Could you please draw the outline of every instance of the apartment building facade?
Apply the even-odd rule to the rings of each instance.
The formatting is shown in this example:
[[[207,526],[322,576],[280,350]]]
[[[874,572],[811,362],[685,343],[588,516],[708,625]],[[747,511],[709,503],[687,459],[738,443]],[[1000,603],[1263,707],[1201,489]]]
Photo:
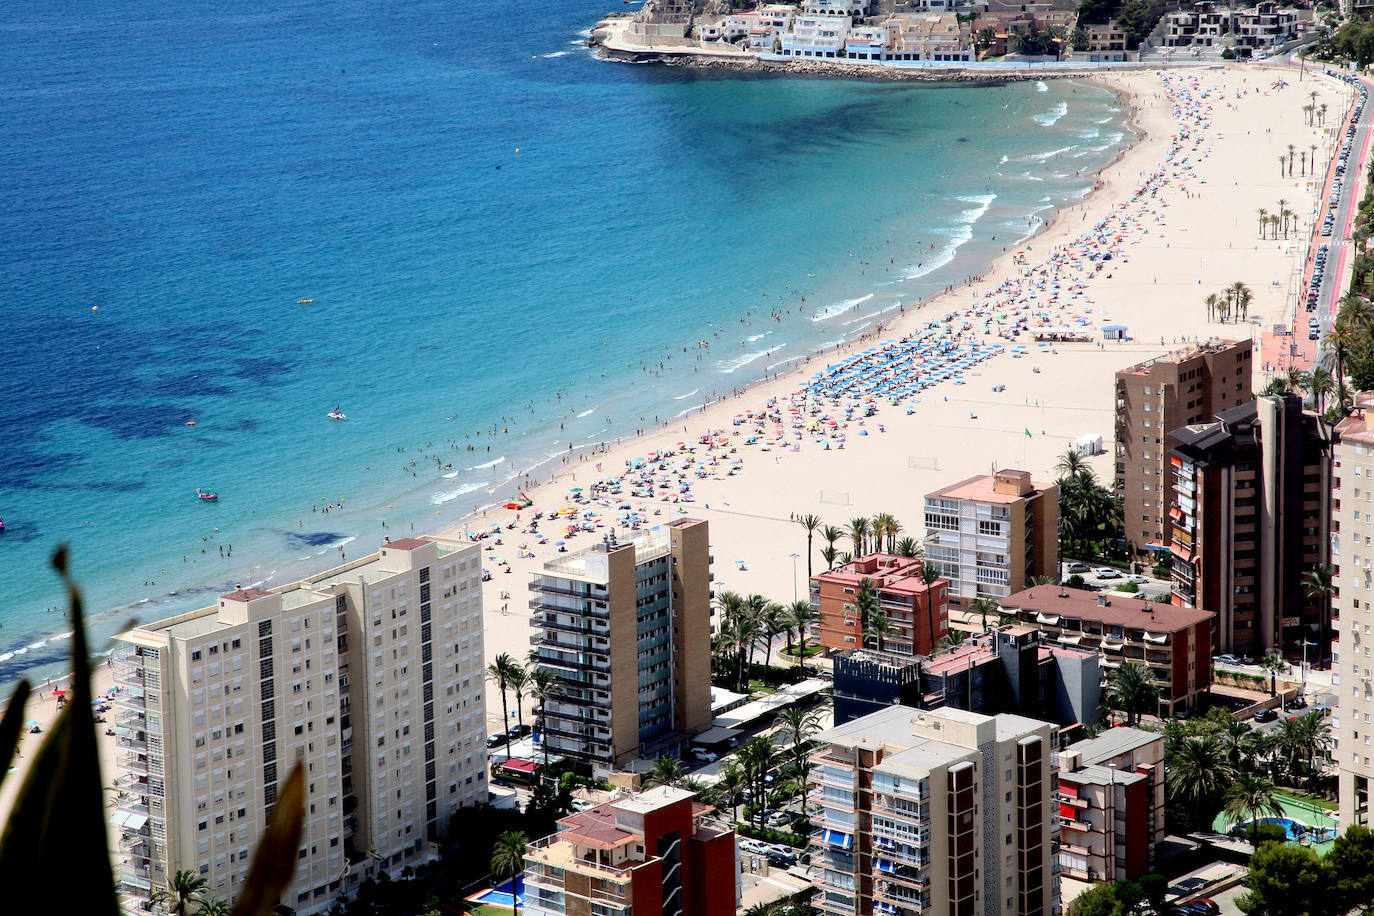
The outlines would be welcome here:
[[[877,592],[879,608],[891,626],[891,632],[883,638],[883,650],[902,655],[931,654],[948,631],[948,583],[939,577],[926,582],[924,575],[925,562],[921,559],[875,553],[812,576],[809,583],[810,603],[818,615],[814,631],[821,647],[829,653],[863,646],[870,641],[876,648],[876,640],[865,640],[865,621],[855,604],[856,596],[864,580],[870,581]]]
[[[822,867],[822,879],[813,904],[821,913],[837,916],[913,916],[925,912],[964,916],[1048,916],[1059,911],[1059,885],[1054,855],[1059,836],[1055,794],[1057,729],[1050,724],[1012,715],[987,716],[955,709],[923,711],[895,705],[818,734],[810,798],[819,809],[811,844],[812,864]]]
[[[1174,603],[1216,612],[1216,645],[1224,652],[1257,657],[1275,651],[1300,659],[1303,642],[1310,643],[1309,659],[1325,659],[1330,638],[1329,598],[1306,589],[1304,574],[1330,561],[1331,428],[1320,416],[1303,409],[1300,397],[1291,394],[1263,397],[1219,413],[1213,422],[1191,425],[1169,432],[1169,471],[1174,495],[1169,513]]]
[[[592,548],[547,562],[531,581],[534,634],[531,638],[540,668],[552,671],[563,680],[563,693],[542,708],[543,735],[550,752],[568,756],[597,768],[619,767],[639,756],[654,756],[683,746],[692,735],[709,728],[712,718],[710,697],[711,561],[707,522],[682,518],[619,542],[613,534]]]
[[[1167,432],[1192,424],[1210,422],[1218,412],[1253,400],[1251,382],[1253,369],[1251,341],[1215,341],[1178,351],[1118,371],[1115,376],[1115,491],[1123,500],[1124,538],[1137,555],[1167,550],[1167,523],[1172,484],[1166,473]]]
[[[976,476],[925,495],[924,509],[926,532],[924,558],[949,584],[949,605],[958,608],[979,597],[998,599],[1026,587],[1036,575],[1058,578],[1058,485],[1034,482],[1027,471],[1006,469],[991,475]]]
[[[1099,736],[1069,745],[1059,756],[1059,815],[1061,839],[1058,861],[1063,874],[1085,881],[1134,880],[1154,870],[1158,847],[1165,837],[1164,774],[1164,735],[1133,728],[1120,727],[1104,730]]]
[[[1160,715],[1171,715],[1177,708],[1192,707],[1212,683],[1212,630],[1214,613],[1159,603],[1121,593],[1102,593],[1062,586],[1037,586],[1008,597],[1001,603],[1004,613],[1015,615],[1020,621],[1041,631],[1044,639],[1064,645],[1098,650],[1103,668],[1116,669],[1125,661],[1146,665],[1160,693]]]
[[[1374,640],[1374,422],[1374,394],[1360,394],[1354,412],[1335,426],[1332,491],[1331,560],[1335,593],[1331,603],[1336,634],[1333,646],[1333,682],[1339,699],[1332,721],[1335,740],[1332,753],[1337,766],[1341,829],[1356,824],[1371,826],[1370,798],[1374,777]]]
[[[209,607],[120,633],[112,661],[119,690],[116,723],[118,806],[112,818],[119,830],[121,894],[137,906],[181,869],[205,878],[207,894],[232,902],[243,885],[251,855],[274,810],[281,785],[298,762],[306,773],[306,820],[294,877],[281,902],[299,913],[320,912],[363,879],[417,864],[436,853],[455,809],[487,802],[480,549],[467,541],[425,538],[387,542],[376,554],[280,589],[238,588]]]
[[[741,898],[741,878],[734,831],[710,826],[702,818],[714,809],[695,801],[693,792],[664,785],[560,819],[557,832],[531,844],[524,859],[525,912],[532,916],[733,916]]]

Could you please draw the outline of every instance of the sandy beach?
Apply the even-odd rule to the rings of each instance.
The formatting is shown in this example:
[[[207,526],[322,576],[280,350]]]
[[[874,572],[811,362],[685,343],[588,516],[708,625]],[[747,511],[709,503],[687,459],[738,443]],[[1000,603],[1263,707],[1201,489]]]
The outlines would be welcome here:
[[[528,493],[535,509],[518,513],[494,508],[447,532],[500,531],[484,539],[492,579],[484,590],[486,656],[528,654],[528,577],[566,541],[567,551],[587,548],[623,518],[651,526],[685,515],[710,520],[717,590],[759,592],[781,602],[806,595],[806,535],[791,518],[812,512],[843,528],[852,517],[890,512],[918,539],[924,535],[923,496],[937,487],[1000,467],[1017,467],[1049,480],[1055,460],[1083,434],[1101,435],[1107,451],[1091,461],[1101,478],[1111,474],[1114,371],[1201,338],[1248,338],[1291,318],[1321,184],[1350,91],[1339,81],[1283,69],[1220,68],[1116,73],[1096,77],[1129,104],[1138,140],[1100,174],[1096,189],[1079,205],[1062,209],[1038,236],[1008,250],[982,278],[905,310],[876,332],[676,422],[597,455],[580,455]],[[834,400],[797,395],[814,374],[875,347],[889,350],[863,358],[870,364],[904,356],[914,346],[961,348],[979,358],[921,392],[895,399],[858,392]],[[1209,322],[1202,298],[1240,280],[1254,293],[1247,323]],[[657,475],[653,499],[634,497],[631,484],[592,500],[592,484],[619,476],[652,453],[669,458],[641,463]],[[567,518],[541,522],[536,534],[525,529],[532,513],[574,508],[596,512],[589,530],[566,536]],[[1277,212],[1280,198],[1296,216],[1287,238],[1259,240],[1258,210]],[[1028,329],[1068,325],[1091,334],[1091,342],[1037,346]],[[1294,149],[1319,148],[1316,175],[1279,174],[1278,158]],[[1323,128],[1306,126],[1302,108],[1313,90],[1333,113]],[[1104,342],[1099,327],[1110,322],[1127,326],[1130,340]],[[489,686],[489,720],[499,729],[500,693]],[[690,484],[690,503],[677,500],[683,482]],[[894,374],[910,378],[910,358]],[[818,539],[811,563],[820,566]]]

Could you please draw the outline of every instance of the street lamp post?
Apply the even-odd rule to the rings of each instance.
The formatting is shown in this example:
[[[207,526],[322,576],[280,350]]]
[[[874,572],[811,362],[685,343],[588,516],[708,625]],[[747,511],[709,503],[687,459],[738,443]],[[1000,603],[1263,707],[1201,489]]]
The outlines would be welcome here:
[[[793,598],[794,604],[798,599],[797,576],[797,561],[801,555],[795,552],[789,555],[793,561]]]

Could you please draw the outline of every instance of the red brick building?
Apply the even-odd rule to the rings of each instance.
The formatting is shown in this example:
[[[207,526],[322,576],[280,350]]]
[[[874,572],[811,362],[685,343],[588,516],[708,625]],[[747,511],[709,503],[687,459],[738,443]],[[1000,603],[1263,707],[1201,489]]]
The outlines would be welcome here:
[[[815,629],[819,643],[827,653],[864,646],[865,622],[855,607],[855,598],[863,580],[870,579],[878,593],[879,607],[891,624],[892,632],[883,638],[882,650],[902,655],[931,655],[938,641],[948,633],[948,581],[938,578],[927,584],[922,577],[923,559],[875,553],[813,576],[810,581],[810,600],[820,619]],[[877,648],[876,641],[870,639],[871,648]]]
[[[525,858],[524,911],[530,916],[674,916],[734,916],[741,895],[735,831],[715,829],[701,820],[713,808],[695,801],[691,791],[664,786],[561,818],[555,834],[531,844]]]

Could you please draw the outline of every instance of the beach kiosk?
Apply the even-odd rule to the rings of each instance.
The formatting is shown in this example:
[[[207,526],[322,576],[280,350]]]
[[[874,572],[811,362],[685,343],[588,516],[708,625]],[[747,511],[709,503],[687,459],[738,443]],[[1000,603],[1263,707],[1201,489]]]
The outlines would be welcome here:
[[[1104,340],[1125,340],[1129,339],[1127,326],[1118,324],[1108,324],[1102,326],[1102,334]]]

